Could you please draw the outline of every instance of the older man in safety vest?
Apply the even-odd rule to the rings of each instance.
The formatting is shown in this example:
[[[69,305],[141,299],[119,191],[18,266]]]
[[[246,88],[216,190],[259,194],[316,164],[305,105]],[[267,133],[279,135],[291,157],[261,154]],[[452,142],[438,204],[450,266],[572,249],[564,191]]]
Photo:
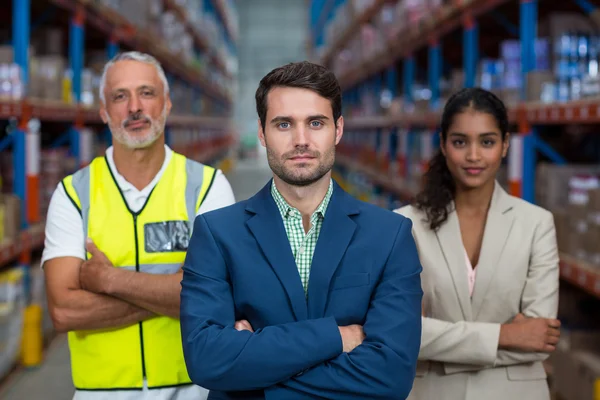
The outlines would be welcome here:
[[[46,274],[50,313],[58,331],[68,331],[75,399],[201,399],[207,397],[207,390],[191,384],[183,357],[179,320],[181,268],[188,245],[195,215],[235,203],[228,180],[220,171],[185,158],[165,145],[164,132],[166,119],[171,109],[168,83],[160,64],[151,56],[136,52],[122,53],[107,64],[103,73],[100,90],[102,119],[110,127],[114,143],[103,157],[94,159],[90,165],[65,178],[53,194],[47,217],[46,238],[42,263]]]

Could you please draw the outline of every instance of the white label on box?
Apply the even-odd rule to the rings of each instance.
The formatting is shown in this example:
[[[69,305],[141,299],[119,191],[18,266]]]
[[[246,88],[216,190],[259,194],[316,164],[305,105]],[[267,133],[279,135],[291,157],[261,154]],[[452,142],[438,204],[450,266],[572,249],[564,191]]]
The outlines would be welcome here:
[[[510,141],[510,147],[508,157],[508,177],[509,181],[522,181],[523,159],[523,139],[522,135],[516,134],[512,134]]]
[[[79,133],[80,137],[80,164],[85,165],[92,161],[93,155],[93,134],[90,128],[82,128]]]
[[[404,157],[407,157],[408,153],[408,131],[404,129],[400,131],[399,132],[399,150],[398,154]]]
[[[31,176],[35,176],[39,175],[40,171],[40,135],[38,131],[32,130],[26,134],[26,175]]]
[[[425,132],[421,134],[421,157],[423,161],[430,161],[433,155],[433,134],[429,132]]]

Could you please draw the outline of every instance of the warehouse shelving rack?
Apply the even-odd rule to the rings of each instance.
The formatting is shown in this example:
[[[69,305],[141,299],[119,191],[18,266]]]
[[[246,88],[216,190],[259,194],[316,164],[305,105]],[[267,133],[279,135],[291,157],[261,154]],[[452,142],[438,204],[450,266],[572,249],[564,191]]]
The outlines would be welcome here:
[[[118,53],[120,47],[151,53],[161,62],[166,73],[179,79],[196,88],[196,96],[209,98],[216,104],[220,105],[215,116],[173,115],[168,118],[166,135],[167,143],[172,137],[171,128],[203,129],[218,133],[211,135],[193,134],[188,136],[189,143],[173,145],[174,150],[196,160],[209,163],[222,159],[236,142],[230,118],[231,105],[231,95],[213,83],[205,73],[185,64],[167,49],[157,37],[136,27],[122,16],[97,2],[89,0],[47,0],[47,5],[69,14],[69,64],[73,74],[72,80],[74,100],[72,104],[33,98],[25,96],[22,100],[0,100],[0,119],[5,120],[14,118],[18,119],[18,130],[0,140],[0,151],[11,147],[14,161],[14,192],[22,202],[22,231],[17,240],[0,242],[0,269],[14,262],[23,267],[30,266],[32,251],[42,248],[44,239],[44,218],[40,215],[38,201],[41,136],[30,129],[29,122],[34,118],[43,122],[61,123],[68,127],[64,136],[55,141],[69,144],[70,152],[82,166],[88,161],[80,158],[80,136],[87,126],[99,127],[102,123],[97,108],[84,107],[80,102],[82,74],[84,63],[86,29],[93,29],[106,37],[106,52],[107,60]],[[28,56],[31,25],[32,2],[42,3],[42,0],[12,0],[12,43],[15,63],[21,68],[23,81],[27,85],[29,63]],[[164,9],[175,11],[193,37],[196,50],[210,54],[210,67],[215,68],[226,77],[229,86],[233,85],[233,74],[229,69],[225,60],[220,57],[207,38],[194,28],[187,16],[187,12],[171,0],[163,0]],[[237,28],[232,16],[232,4],[225,0],[203,0],[202,6],[205,12],[216,15],[225,35],[225,42],[234,56],[237,39]]]
[[[402,97],[405,104],[413,104],[412,94],[415,78],[417,53],[427,47],[427,75],[431,96],[428,110],[420,113],[408,113],[392,116],[346,116],[345,131],[359,131],[366,135],[375,135],[375,139],[370,141],[376,148],[361,148],[358,152],[368,154],[362,160],[346,155],[344,150],[357,144],[342,142],[336,159],[337,165],[353,171],[359,171],[375,185],[401,199],[408,201],[416,194],[418,185],[408,184],[406,179],[411,168],[420,167],[407,165],[402,176],[397,176],[388,167],[393,162],[406,163],[406,154],[396,154],[396,145],[400,139],[399,130],[403,130],[411,141],[419,139],[429,143],[421,149],[429,154],[421,154],[423,159],[429,159],[433,148],[438,144],[437,127],[441,116],[440,89],[439,85],[442,75],[441,41],[452,32],[462,28],[462,57],[465,87],[473,87],[481,48],[478,21],[485,14],[507,4],[519,3],[519,26],[506,26],[521,42],[521,71],[524,83],[527,74],[535,68],[534,42],[536,38],[538,19],[538,0],[454,0],[440,7],[413,24],[399,22],[396,30],[380,51],[338,76],[342,88],[345,111],[355,105],[362,90],[378,92],[383,86],[394,98],[398,93],[398,70],[402,70]],[[537,134],[538,127],[550,125],[591,124],[600,123],[600,98],[552,104],[525,101],[525,93],[522,89],[520,102],[509,110],[510,122],[517,127],[518,134],[512,135],[508,166],[510,193],[531,202],[535,200],[535,168],[538,151],[554,163],[565,164],[566,160]],[[344,0],[312,0],[311,5],[311,49],[325,48],[318,62],[330,67],[334,56],[345,48],[358,32],[360,25],[372,21],[386,3],[395,3],[395,1],[373,1],[372,6],[357,14],[333,44],[324,44],[324,29],[334,14],[336,8],[344,4]],[[588,264],[561,253],[560,271],[563,279],[600,298],[600,273]],[[588,15],[598,8],[587,0],[575,0]],[[387,158],[382,166],[372,162],[383,147]],[[414,133],[415,127],[426,128],[428,133]]]

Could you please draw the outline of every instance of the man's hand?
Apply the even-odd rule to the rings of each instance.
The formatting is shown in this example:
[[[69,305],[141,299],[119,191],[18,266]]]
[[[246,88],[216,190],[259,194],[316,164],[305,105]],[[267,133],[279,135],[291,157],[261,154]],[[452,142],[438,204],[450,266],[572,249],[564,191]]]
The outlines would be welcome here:
[[[338,327],[342,338],[344,352],[350,352],[361,344],[365,338],[365,334],[361,325],[350,325],[346,326]]]
[[[108,288],[110,281],[111,275],[114,271],[114,266],[104,253],[98,249],[98,248],[91,240],[87,240],[86,245],[86,250],[93,256],[81,264],[79,275],[80,285],[82,289],[99,294],[105,294],[109,291]]]
[[[515,349],[527,352],[543,352],[550,353],[554,351],[559,340],[560,336],[560,321],[556,319],[536,318],[527,318],[522,314],[518,314],[510,323],[501,325],[499,345],[503,348]]]
[[[246,330],[251,332],[252,333],[254,332],[252,327],[250,323],[246,320],[245,320],[236,321],[236,322],[234,326],[236,330],[241,331]]]

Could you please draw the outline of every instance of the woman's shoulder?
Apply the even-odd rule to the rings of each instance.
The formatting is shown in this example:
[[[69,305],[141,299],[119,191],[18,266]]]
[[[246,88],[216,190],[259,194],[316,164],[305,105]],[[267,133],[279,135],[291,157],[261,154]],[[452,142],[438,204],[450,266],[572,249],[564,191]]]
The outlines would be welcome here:
[[[418,208],[411,204],[408,204],[394,210],[395,213],[402,215],[408,218],[411,218],[422,212],[418,209]]]
[[[516,196],[508,195],[513,205],[513,209],[516,213],[519,219],[525,221],[529,224],[538,222],[553,221],[553,214],[548,210],[538,205],[533,204]]]
[[[426,220],[426,216],[425,212],[421,210],[412,204],[409,204],[394,210],[394,212],[403,216],[411,220],[413,224],[413,229],[421,225],[420,223]]]

